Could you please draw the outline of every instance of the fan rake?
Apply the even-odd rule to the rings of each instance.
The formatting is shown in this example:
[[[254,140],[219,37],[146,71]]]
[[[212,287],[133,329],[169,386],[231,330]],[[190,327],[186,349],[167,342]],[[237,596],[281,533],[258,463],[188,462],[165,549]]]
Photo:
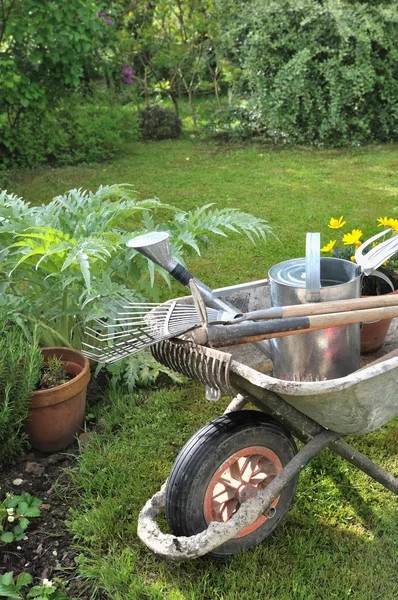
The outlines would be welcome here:
[[[173,300],[162,303],[131,303],[121,298],[117,301],[118,307],[106,319],[96,318],[94,327],[87,327],[85,332],[91,343],[84,342],[84,354],[89,358],[101,363],[112,363],[142,350],[160,341],[179,336],[202,324],[202,317],[198,315],[195,305],[181,300]],[[228,316],[222,311],[206,307],[207,322],[218,322],[227,320]]]

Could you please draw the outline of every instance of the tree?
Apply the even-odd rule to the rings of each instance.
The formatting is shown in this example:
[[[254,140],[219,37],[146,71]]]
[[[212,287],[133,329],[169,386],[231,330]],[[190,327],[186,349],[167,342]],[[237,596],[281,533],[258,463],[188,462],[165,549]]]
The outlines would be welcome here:
[[[53,106],[57,99],[80,86],[89,66],[94,71],[98,62],[98,47],[105,43],[109,35],[108,25],[100,15],[101,5],[84,0],[68,0],[68,2],[58,2],[54,0],[0,0],[0,128],[2,143],[6,146],[15,143],[8,134],[13,128],[17,127],[27,112],[45,110],[48,105]]]

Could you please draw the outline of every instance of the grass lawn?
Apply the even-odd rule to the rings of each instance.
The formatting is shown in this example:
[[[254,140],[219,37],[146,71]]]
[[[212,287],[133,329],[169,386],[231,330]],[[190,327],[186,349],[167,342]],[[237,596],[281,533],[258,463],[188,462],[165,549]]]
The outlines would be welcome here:
[[[81,548],[81,573],[90,578],[89,587],[105,590],[111,600],[161,599],[182,600],[325,600],[391,600],[398,597],[398,499],[327,450],[314,460],[301,475],[296,501],[282,525],[268,543],[223,562],[205,558],[187,563],[160,562],[136,539],[137,512],[164,481],[181,446],[205,422],[221,413],[229,399],[216,403],[206,402],[201,386],[190,385],[129,396],[114,391],[96,410],[98,425],[80,457],[80,469],[75,475],[78,503],[71,517],[71,527]],[[398,147],[390,145],[346,150],[277,149],[264,146],[224,146],[188,138],[177,142],[135,143],[128,154],[111,164],[47,170],[21,175],[12,181],[9,190],[39,204],[72,187],[95,188],[102,184],[132,182],[142,198],[156,196],[187,210],[213,201],[220,207],[236,207],[266,218],[278,237],[253,245],[242,236],[233,235],[215,240],[215,247],[188,261],[188,268],[213,287],[264,277],[269,267],[276,262],[304,254],[306,231],[322,231],[324,244],[333,238],[327,227],[328,218],[344,215],[350,228],[361,228],[369,235],[375,232],[375,220],[382,215],[398,217]],[[354,440],[352,444],[393,473],[398,474],[398,422],[393,422],[379,431]]]

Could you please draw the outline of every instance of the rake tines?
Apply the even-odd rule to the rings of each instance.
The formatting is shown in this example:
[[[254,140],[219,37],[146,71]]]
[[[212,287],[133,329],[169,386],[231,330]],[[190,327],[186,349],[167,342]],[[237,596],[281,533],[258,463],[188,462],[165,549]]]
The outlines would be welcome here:
[[[191,329],[201,324],[194,305],[173,300],[162,304],[141,302],[142,303],[130,303],[121,298],[118,302],[120,309],[111,314],[106,320],[99,318],[94,319],[96,326],[86,328],[85,333],[92,343],[84,342],[85,349],[84,353],[90,358],[99,362],[108,363],[115,362],[161,341],[184,334]],[[219,320],[222,315],[215,309],[207,308],[209,321]]]

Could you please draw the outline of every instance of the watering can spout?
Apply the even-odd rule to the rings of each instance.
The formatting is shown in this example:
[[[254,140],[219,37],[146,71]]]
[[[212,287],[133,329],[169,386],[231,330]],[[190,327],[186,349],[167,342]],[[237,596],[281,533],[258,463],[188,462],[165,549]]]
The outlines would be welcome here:
[[[167,232],[154,231],[132,238],[127,242],[127,246],[135,249],[143,255],[165,269],[169,272],[174,268],[176,264],[171,255],[169,235]]]

